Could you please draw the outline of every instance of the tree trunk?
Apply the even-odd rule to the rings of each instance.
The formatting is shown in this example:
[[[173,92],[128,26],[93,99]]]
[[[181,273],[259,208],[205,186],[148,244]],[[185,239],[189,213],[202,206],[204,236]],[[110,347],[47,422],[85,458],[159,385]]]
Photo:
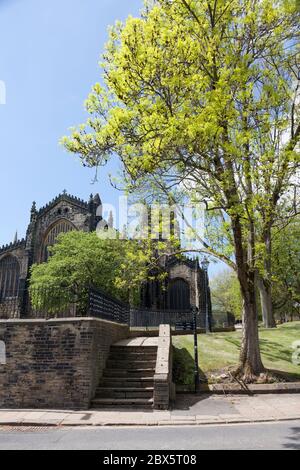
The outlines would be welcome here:
[[[261,307],[264,326],[266,328],[276,328],[276,323],[274,318],[272,302],[272,297],[271,288],[270,284],[263,279],[259,274],[257,277],[257,283],[260,295]]]
[[[263,235],[263,241],[265,245],[266,253],[264,263],[264,267],[266,275],[265,279],[259,275],[258,278],[258,286],[260,294],[262,312],[264,324],[265,328],[276,328],[276,324],[273,311],[272,300],[272,243],[271,226],[269,223],[265,228]]]
[[[256,300],[255,271],[251,259],[249,264],[249,254],[254,257],[254,240],[249,239],[248,246],[248,250],[244,249],[242,230],[239,218],[232,219],[232,221],[237,269],[237,273],[240,285],[243,302],[243,335],[240,356],[240,363],[236,373],[240,377],[246,382],[250,383],[256,380],[259,375],[265,371],[261,358],[259,342],[257,306]],[[249,244],[252,245],[250,250]]]
[[[240,355],[240,363],[238,371],[244,381],[250,383],[254,381],[259,375],[265,371],[261,358],[259,343],[257,306],[256,301],[255,284],[250,281],[247,289],[243,296],[243,334]]]

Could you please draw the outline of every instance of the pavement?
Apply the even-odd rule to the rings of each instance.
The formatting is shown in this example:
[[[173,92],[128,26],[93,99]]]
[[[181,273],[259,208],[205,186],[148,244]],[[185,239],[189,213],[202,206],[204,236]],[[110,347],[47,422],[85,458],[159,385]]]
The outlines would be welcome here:
[[[193,395],[183,394],[177,396],[176,402],[172,409],[168,411],[128,409],[121,409],[117,410],[107,409],[82,411],[62,410],[0,410],[0,426],[85,426],[183,426],[206,425],[216,425],[240,423],[281,422],[280,421],[300,420],[300,394],[269,394],[249,396],[241,395]]]

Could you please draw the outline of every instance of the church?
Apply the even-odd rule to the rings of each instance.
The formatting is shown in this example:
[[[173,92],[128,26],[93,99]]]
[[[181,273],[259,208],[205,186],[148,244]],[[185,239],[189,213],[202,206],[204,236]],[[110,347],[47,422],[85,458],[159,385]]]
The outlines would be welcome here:
[[[98,223],[103,221],[99,208],[102,204],[99,195],[91,196],[87,202],[69,194],[65,191],[43,207],[37,210],[35,201],[32,205],[29,223],[25,238],[20,240],[16,239],[11,244],[0,247],[0,318],[20,318],[28,316],[23,298],[24,294],[28,285],[30,268],[33,264],[46,262],[48,258],[48,248],[54,244],[59,234],[75,230],[88,232],[95,231]],[[169,256],[164,259],[161,266],[167,274],[164,287],[156,280],[146,281],[141,288],[140,308],[151,310],[187,310],[196,305],[203,316],[207,310],[211,318],[211,304],[207,273],[199,264],[199,261],[185,257],[179,260],[176,256]],[[20,300],[13,304],[18,306],[8,316],[6,305],[12,299]]]

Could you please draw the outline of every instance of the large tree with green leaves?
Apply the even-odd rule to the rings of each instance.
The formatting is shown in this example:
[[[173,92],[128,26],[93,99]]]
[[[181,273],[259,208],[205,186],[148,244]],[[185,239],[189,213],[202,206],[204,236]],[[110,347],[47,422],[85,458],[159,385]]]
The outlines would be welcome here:
[[[42,298],[44,306],[48,302],[54,306],[57,290],[80,294],[90,287],[100,288],[109,294],[113,295],[121,300],[134,303],[139,301],[139,295],[141,283],[148,275],[149,266],[151,263],[153,251],[147,241],[121,240],[115,237],[115,233],[106,233],[105,238],[99,238],[96,232],[90,233],[73,231],[68,233],[59,235],[57,242],[51,249],[51,255],[47,263],[34,265],[31,270],[30,286],[34,295],[36,291],[38,300]]]
[[[273,278],[273,306],[275,314],[278,317],[282,312],[292,319],[294,314],[299,314],[300,308],[300,221],[299,215],[285,227],[273,228],[272,234],[273,246],[272,258],[273,270],[272,274]]]
[[[237,277],[234,271],[225,269],[213,277],[210,283],[212,302],[213,305],[217,311],[220,310],[220,311],[233,314],[238,321],[242,318],[242,303],[241,294]]]
[[[296,39],[299,32],[299,12],[294,2],[282,0],[155,0],[148,3],[141,18],[129,18],[125,24],[118,23],[111,31],[103,63],[104,85],[96,84],[87,101],[87,109],[90,115],[87,123],[76,130],[63,142],[68,150],[80,155],[85,165],[96,166],[104,164],[114,152],[119,155],[131,185],[151,177],[167,189],[170,184],[181,184],[191,196],[205,201],[209,206],[222,210],[230,223],[235,255],[235,266],[241,290],[244,311],[243,316],[244,331],[238,372],[249,381],[264,371],[259,348],[255,280],[258,257],[265,256],[268,243],[268,234],[277,206],[296,170],[298,157],[296,151],[300,128],[296,112],[295,89],[298,84],[296,53]],[[275,126],[278,131],[274,137],[276,145],[269,140]]]

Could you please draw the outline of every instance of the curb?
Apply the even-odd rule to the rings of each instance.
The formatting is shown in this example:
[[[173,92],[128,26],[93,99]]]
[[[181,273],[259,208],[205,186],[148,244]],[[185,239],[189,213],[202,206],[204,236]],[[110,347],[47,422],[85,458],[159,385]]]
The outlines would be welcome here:
[[[210,394],[271,394],[300,393],[300,382],[291,382],[289,383],[259,384],[245,384],[245,388],[244,388],[238,384],[214,384],[200,385],[199,390],[197,394],[203,393]],[[176,393],[180,394],[183,393],[195,393],[193,386],[176,385]]]
[[[300,421],[300,416],[297,417],[265,418],[259,420],[244,418],[239,418],[227,420],[190,420],[169,420],[148,422],[131,422],[133,421],[118,423],[111,423],[107,422],[99,423],[88,423],[82,424],[76,423],[72,424],[56,423],[58,424],[50,423],[42,423],[33,421],[31,422],[6,422],[0,423],[0,428],[11,427],[19,427],[28,428],[32,427],[49,428],[84,428],[123,427],[159,427],[188,426],[211,426],[241,424],[253,424],[274,423],[296,421]]]

